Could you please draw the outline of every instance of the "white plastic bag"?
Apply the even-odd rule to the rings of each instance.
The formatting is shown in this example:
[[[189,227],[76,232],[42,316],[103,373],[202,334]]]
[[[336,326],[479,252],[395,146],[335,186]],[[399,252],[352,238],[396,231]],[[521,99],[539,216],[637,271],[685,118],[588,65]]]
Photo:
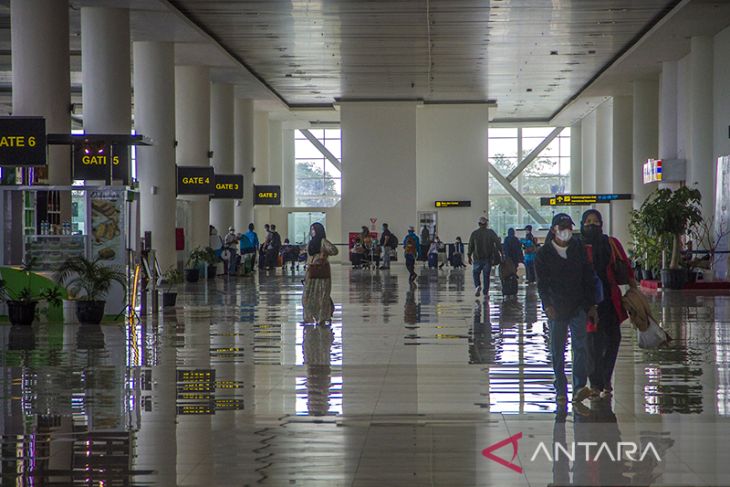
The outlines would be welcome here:
[[[649,319],[649,327],[644,331],[639,331],[639,348],[650,349],[658,348],[668,343],[671,339],[664,329],[650,316]]]

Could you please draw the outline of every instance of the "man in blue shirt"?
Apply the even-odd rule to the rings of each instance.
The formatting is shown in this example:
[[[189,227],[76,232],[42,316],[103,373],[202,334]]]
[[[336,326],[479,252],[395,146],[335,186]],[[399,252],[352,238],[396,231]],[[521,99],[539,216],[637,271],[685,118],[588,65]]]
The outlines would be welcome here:
[[[254,231],[254,224],[250,223],[248,227],[248,231],[241,236],[246,238],[241,238],[241,254],[246,256],[247,259],[249,254],[251,255],[251,265],[253,268],[255,261],[256,255],[256,251],[259,247],[259,242],[257,234]]]
[[[420,245],[419,237],[415,233],[415,227],[409,227],[408,233],[405,237],[403,243],[406,266],[409,272],[409,282],[413,283],[417,277],[414,268]]]

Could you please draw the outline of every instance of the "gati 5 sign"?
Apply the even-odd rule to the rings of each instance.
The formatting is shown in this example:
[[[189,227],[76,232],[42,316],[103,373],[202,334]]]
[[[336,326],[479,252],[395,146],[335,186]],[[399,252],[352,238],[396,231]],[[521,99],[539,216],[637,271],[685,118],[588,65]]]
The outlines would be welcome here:
[[[214,168],[209,166],[208,167],[186,166],[177,166],[177,195],[210,195],[214,194],[215,182]]]
[[[46,134],[45,119],[41,117],[0,117],[0,166],[9,167],[19,167],[42,166],[46,165]]]
[[[129,168],[128,146],[116,146],[104,144],[79,144],[74,147],[73,171],[74,179],[89,180],[102,180],[109,181],[110,176],[115,180],[121,180],[127,183]]]

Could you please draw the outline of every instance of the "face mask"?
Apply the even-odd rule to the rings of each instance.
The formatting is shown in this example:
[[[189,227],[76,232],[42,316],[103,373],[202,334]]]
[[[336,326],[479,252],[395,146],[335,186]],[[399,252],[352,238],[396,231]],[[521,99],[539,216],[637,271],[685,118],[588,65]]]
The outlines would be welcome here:
[[[582,232],[585,237],[590,240],[594,239],[602,235],[602,227],[599,225],[591,224],[589,225],[585,225]]]
[[[565,242],[569,241],[572,237],[572,231],[569,229],[562,229],[557,231],[556,235],[559,240],[563,242]]]

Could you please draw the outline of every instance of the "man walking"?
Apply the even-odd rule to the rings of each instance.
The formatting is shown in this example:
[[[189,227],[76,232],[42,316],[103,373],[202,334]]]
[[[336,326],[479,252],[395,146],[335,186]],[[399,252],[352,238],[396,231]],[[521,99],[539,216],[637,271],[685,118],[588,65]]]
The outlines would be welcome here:
[[[390,253],[392,249],[397,248],[397,243],[396,238],[389,229],[389,225],[387,223],[383,223],[382,228],[382,232],[380,240],[380,247],[381,247],[383,263],[380,269],[390,269]]]
[[[417,277],[414,268],[420,245],[419,238],[415,233],[415,228],[411,226],[403,242],[405,261],[406,267],[409,273],[409,282],[413,283]]]
[[[538,291],[548,318],[550,355],[555,377],[556,402],[564,404],[567,400],[567,381],[564,368],[567,336],[569,330],[571,335],[573,402],[579,403],[590,396],[591,391],[587,386],[587,362],[586,334],[587,320],[597,324],[598,318],[595,300],[595,292],[594,271],[588,259],[586,251],[579,239],[573,239],[573,222],[570,216],[564,213],[559,213],[554,216],[545,244],[538,251],[536,257],[536,270]]]
[[[475,288],[475,296],[479,297],[483,289],[484,291],[484,296],[488,296],[492,261],[496,254],[500,253],[501,241],[495,232],[487,227],[488,221],[486,217],[480,217],[478,223],[479,227],[472,232],[468,244],[468,263],[473,266],[473,277]],[[482,273],[484,282],[482,287],[481,277]]]

